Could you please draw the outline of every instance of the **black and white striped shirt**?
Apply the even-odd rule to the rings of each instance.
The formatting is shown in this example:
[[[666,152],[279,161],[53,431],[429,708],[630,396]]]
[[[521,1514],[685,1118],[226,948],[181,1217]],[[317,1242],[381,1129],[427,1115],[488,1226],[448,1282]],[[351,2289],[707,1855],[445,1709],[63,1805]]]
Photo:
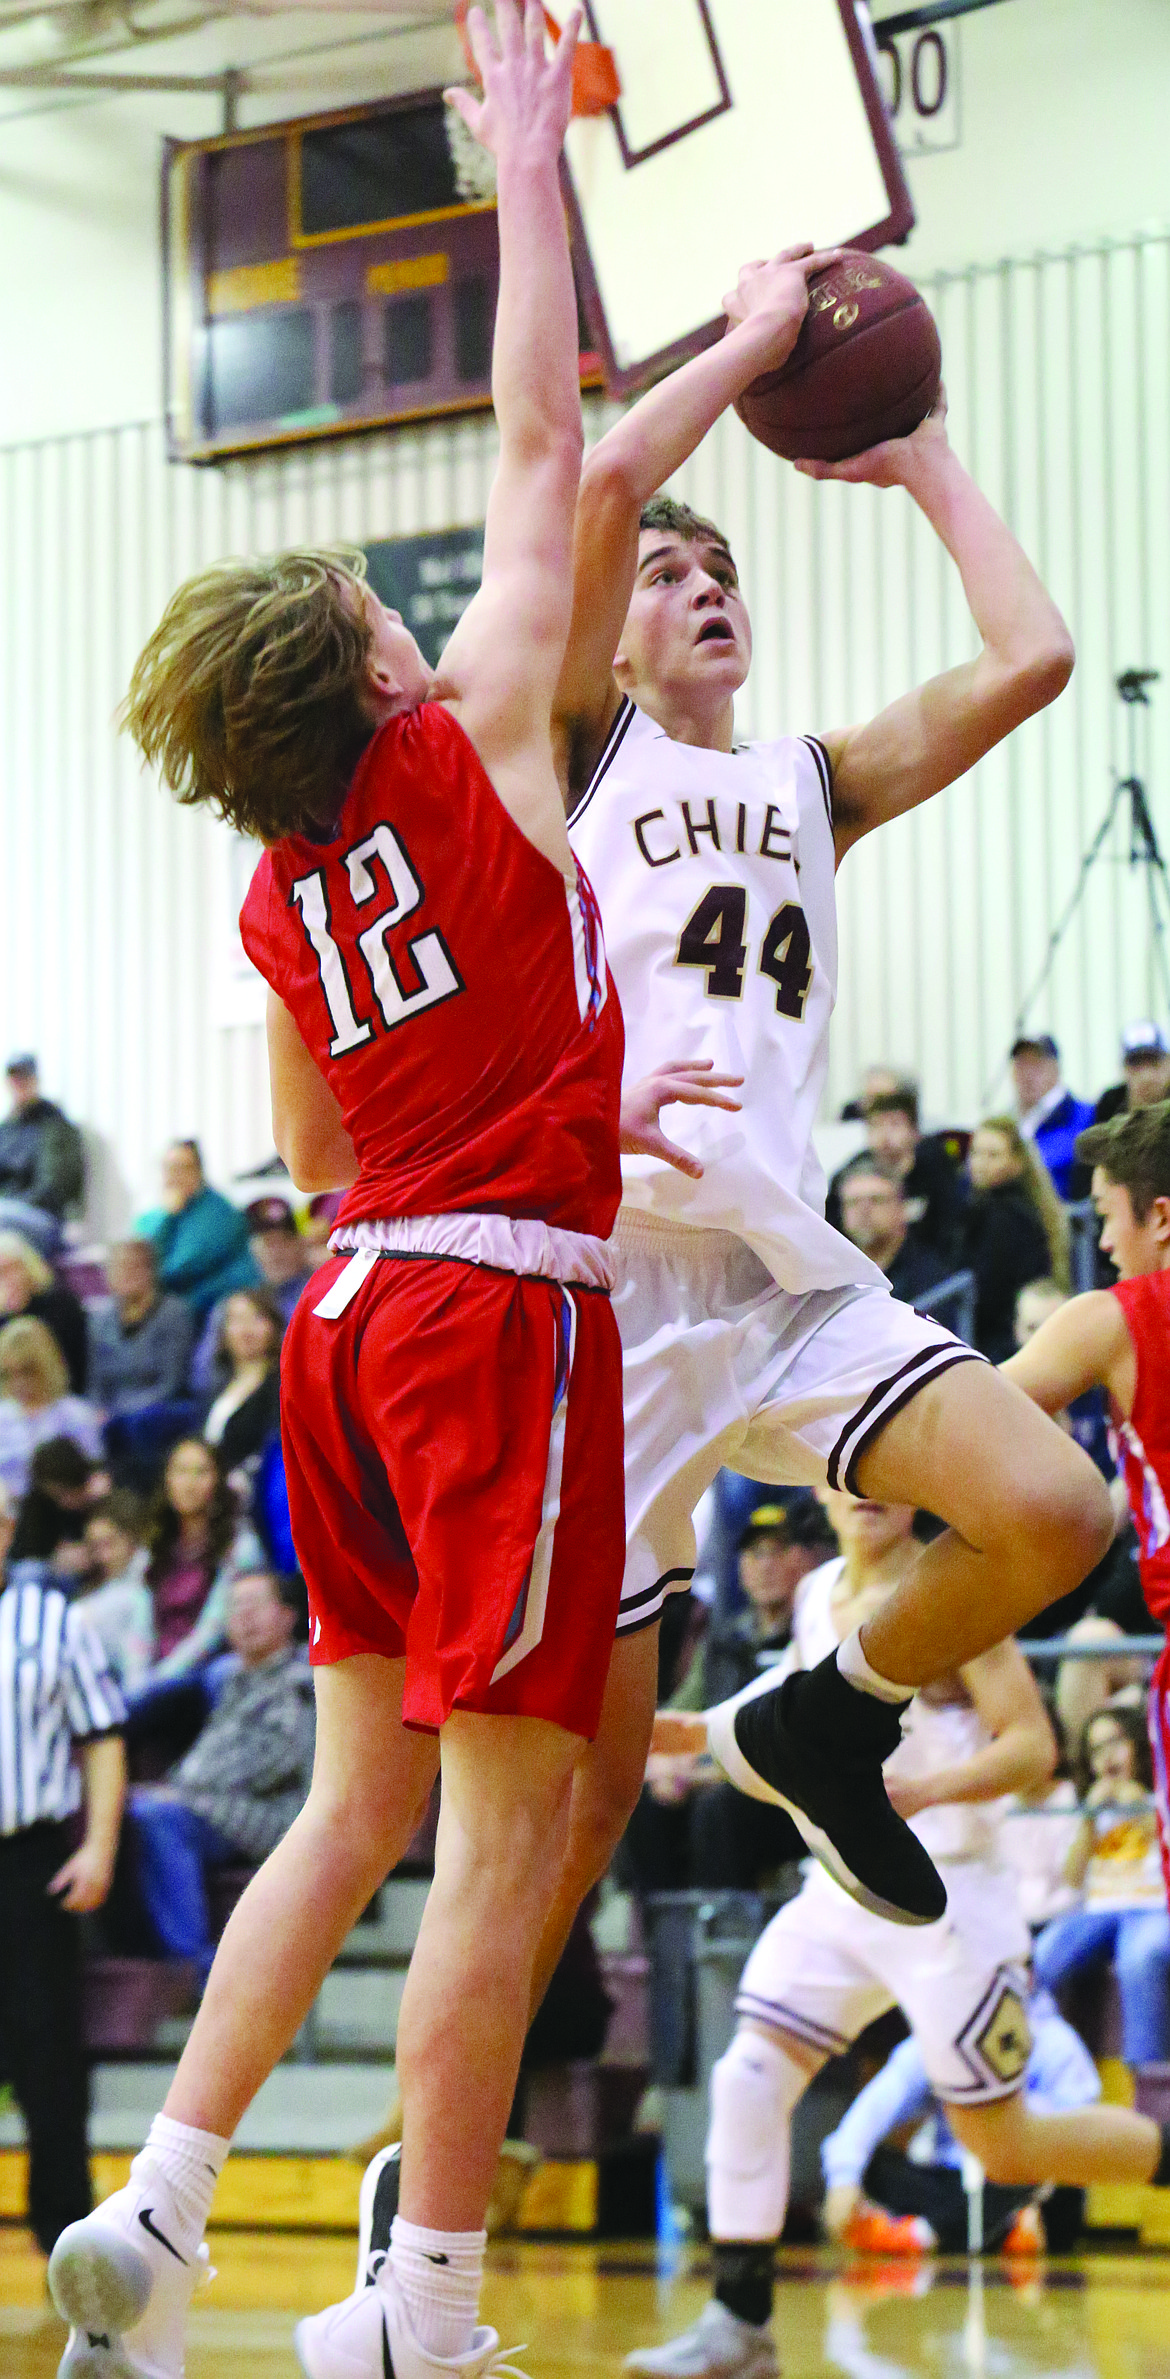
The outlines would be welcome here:
[[[117,1730],[125,1723],[126,1708],[100,1642],[84,1615],[31,1564],[21,1564],[0,1595],[0,1835],[9,1836],[38,1823],[62,1820],[81,1806],[81,1784],[73,1745]]]

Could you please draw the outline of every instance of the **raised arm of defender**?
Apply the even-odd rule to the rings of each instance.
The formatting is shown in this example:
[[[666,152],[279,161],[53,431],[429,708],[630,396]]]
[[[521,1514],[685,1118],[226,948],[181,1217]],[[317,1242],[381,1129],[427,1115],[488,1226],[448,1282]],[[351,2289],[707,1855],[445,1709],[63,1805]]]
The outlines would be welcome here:
[[[432,695],[455,711],[509,809],[533,841],[565,872],[573,870],[552,768],[548,721],[570,622],[572,537],[582,449],[576,304],[557,165],[570,110],[572,60],[580,17],[571,15],[552,59],[546,59],[543,13],[536,0],[526,0],[523,22],[512,0],[499,0],[496,46],[481,10],[472,9],[468,29],[485,90],[479,104],[461,90],[448,94],[475,135],[497,157],[500,280],[493,348],[493,395],[500,436],[499,459],[487,506],[483,582],[441,657]]]

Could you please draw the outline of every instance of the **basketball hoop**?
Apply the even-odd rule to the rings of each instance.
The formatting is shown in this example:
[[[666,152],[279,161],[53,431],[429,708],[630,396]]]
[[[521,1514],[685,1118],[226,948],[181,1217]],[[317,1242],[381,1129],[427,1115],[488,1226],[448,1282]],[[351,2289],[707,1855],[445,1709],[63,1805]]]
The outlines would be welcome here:
[[[595,40],[578,41],[573,63],[571,112],[574,117],[599,116],[612,108],[621,96],[621,86],[613,50]],[[466,21],[470,0],[457,0],[455,19],[468,70],[479,79],[466,28]],[[561,29],[547,6],[543,12],[547,31],[553,40],[559,40]]]

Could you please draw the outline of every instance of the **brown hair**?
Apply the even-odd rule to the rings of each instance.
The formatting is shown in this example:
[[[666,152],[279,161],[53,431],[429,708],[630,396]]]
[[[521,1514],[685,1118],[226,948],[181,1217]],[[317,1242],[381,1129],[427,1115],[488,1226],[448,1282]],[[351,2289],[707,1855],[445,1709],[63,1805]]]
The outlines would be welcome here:
[[[1170,1100],[1128,1111],[1109,1121],[1093,1125],[1078,1136],[1074,1148],[1078,1159],[1088,1166],[1101,1168],[1111,1181],[1128,1190],[1135,1220],[1144,1223],[1156,1198],[1170,1196]]]
[[[1093,1727],[1103,1718],[1111,1721],[1130,1743],[1134,1754],[1134,1781],[1147,1791],[1152,1789],[1152,1761],[1149,1735],[1145,1712],[1126,1705],[1107,1702],[1092,1711],[1085,1721],[1078,1740],[1073,1761],[1073,1772],[1079,1800],[1084,1801],[1094,1781],[1089,1740]]]
[[[1069,1285],[1069,1225],[1067,1215],[1044,1163],[1030,1142],[1024,1138],[1015,1119],[1008,1114],[984,1117],[975,1129],[994,1131],[1007,1141],[1017,1165],[1019,1186],[1042,1226],[1048,1245],[1052,1279],[1061,1290],[1067,1292]]]
[[[293,833],[319,834],[335,824],[354,768],[374,729],[360,699],[371,638],[362,592],[366,559],[356,550],[296,549],[266,559],[217,563],[179,586],[135,665],[120,721],[181,804],[209,806],[239,832],[273,842]]]
[[[919,1126],[920,1112],[918,1088],[912,1081],[906,1080],[893,1090],[874,1094],[863,1101],[863,1112],[867,1121],[871,1116],[893,1113],[902,1113],[917,1131]]]
[[[169,1498],[165,1475],[172,1459],[182,1447],[193,1444],[206,1456],[215,1475],[214,1491],[207,1510],[207,1536],[203,1559],[208,1579],[213,1578],[231,1548],[239,1523],[239,1508],[215,1448],[198,1435],[191,1433],[177,1440],[167,1451],[162,1479],[148,1510],[144,1540],[151,1554],[145,1578],[152,1587],[156,1586],[178,1546],[181,1530],[179,1515]]]
[[[643,506],[639,518],[639,531],[657,530],[676,535],[687,542],[713,544],[726,554],[729,562],[735,568],[734,558],[726,536],[711,520],[698,514],[679,500],[659,493]]]
[[[221,1372],[231,1373],[232,1361],[227,1342],[227,1306],[238,1298],[246,1299],[257,1313],[269,1323],[273,1335],[266,1363],[266,1371],[279,1368],[281,1344],[286,1324],[284,1315],[275,1295],[266,1285],[258,1284],[228,1291],[223,1300],[215,1344],[215,1361]]]

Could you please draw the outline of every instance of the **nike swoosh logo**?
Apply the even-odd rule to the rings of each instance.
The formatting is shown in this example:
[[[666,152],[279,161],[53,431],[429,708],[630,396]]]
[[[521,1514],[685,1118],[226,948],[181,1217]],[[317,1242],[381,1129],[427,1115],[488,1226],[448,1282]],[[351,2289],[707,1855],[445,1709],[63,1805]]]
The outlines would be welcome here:
[[[176,2260],[186,2267],[187,2259],[182,2256],[172,2243],[157,2227],[151,2218],[153,2211],[152,2207],[139,2210],[138,2218],[140,2225]]]
[[[449,2257],[444,2253],[433,2253],[425,2251],[427,2260],[435,2266],[449,2266]]]
[[[383,2313],[382,2352],[383,2379],[396,2379],[385,2317]]]

